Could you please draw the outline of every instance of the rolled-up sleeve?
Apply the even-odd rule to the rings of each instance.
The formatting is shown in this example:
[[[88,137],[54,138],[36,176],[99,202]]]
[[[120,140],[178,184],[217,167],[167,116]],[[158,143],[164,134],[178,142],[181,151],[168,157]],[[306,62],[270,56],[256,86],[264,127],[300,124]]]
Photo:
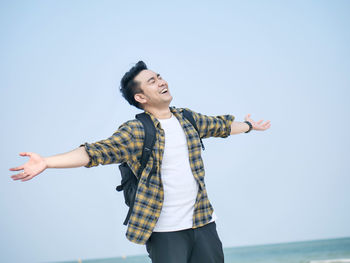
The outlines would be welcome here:
[[[199,132],[201,138],[216,137],[218,137],[225,138],[229,136],[231,132],[231,125],[235,118],[233,115],[228,115],[210,116],[204,115],[193,111],[189,109],[185,109],[191,112],[196,122]]]
[[[98,166],[99,164],[104,165],[123,162],[128,161],[134,150],[134,138],[131,131],[131,127],[126,123],[123,123],[118,129],[112,136],[106,139],[98,141],[94,143],[85,143],[80,145],[80,147],[84,147],[90,159],[89,163],[85,167],[89,168],[90,167]]]

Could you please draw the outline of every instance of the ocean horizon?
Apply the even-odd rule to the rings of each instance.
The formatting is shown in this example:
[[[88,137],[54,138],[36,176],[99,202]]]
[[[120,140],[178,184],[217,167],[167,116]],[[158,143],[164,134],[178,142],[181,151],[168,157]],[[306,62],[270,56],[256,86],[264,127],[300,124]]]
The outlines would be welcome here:
[[[302,241],[283,243],[256,245],[224,248],[225,260],[226,263],[341,263],[350,262],[350,237],[346,237],[342,238],[325,239],[306,241]],[[151,261],[145,253],[144,255],[109,258],[93,259],[77,259],[70,261],[61,261],[49,262],[52,263],[71,263],[75,262],[82,263],[82,262],[95,263],[151,263]]]

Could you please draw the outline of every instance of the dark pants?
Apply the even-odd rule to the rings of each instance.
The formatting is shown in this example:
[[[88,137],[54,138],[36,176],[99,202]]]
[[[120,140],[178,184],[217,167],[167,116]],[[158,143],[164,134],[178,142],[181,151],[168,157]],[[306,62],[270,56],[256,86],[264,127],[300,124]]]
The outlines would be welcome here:
[[[146,243],[146,248],[153,263],[224,263],[224,256],[221,242],[217,234],[215,221],[202,227],[194,229],[189,229],[172,232],[153,232],[150,238]]]

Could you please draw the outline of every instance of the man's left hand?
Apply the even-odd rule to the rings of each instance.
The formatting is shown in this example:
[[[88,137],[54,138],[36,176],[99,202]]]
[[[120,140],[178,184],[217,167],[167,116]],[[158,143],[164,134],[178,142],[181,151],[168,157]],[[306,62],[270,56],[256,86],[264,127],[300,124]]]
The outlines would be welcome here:
[[[270,120],[269,120],[264,123],[263,124],[263,120],[260,120],[257,122],[254,121],[250,118],[251,114],[247,114],[245,117],[245,121],[249,121],[252,125],[253,126],[253,130],[261,130],[259,131],[268,130],[266,129],[270,128],[271,124],[270,125]]]

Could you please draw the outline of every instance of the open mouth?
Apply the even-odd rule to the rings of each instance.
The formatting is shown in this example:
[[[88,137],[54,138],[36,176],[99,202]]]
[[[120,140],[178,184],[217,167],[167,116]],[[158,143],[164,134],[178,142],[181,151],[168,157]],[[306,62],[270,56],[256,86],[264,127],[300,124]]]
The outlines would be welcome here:
[[[160,94],[164,94],[168,92],[168,89],[167,88],[163,89],[160,93]]]

